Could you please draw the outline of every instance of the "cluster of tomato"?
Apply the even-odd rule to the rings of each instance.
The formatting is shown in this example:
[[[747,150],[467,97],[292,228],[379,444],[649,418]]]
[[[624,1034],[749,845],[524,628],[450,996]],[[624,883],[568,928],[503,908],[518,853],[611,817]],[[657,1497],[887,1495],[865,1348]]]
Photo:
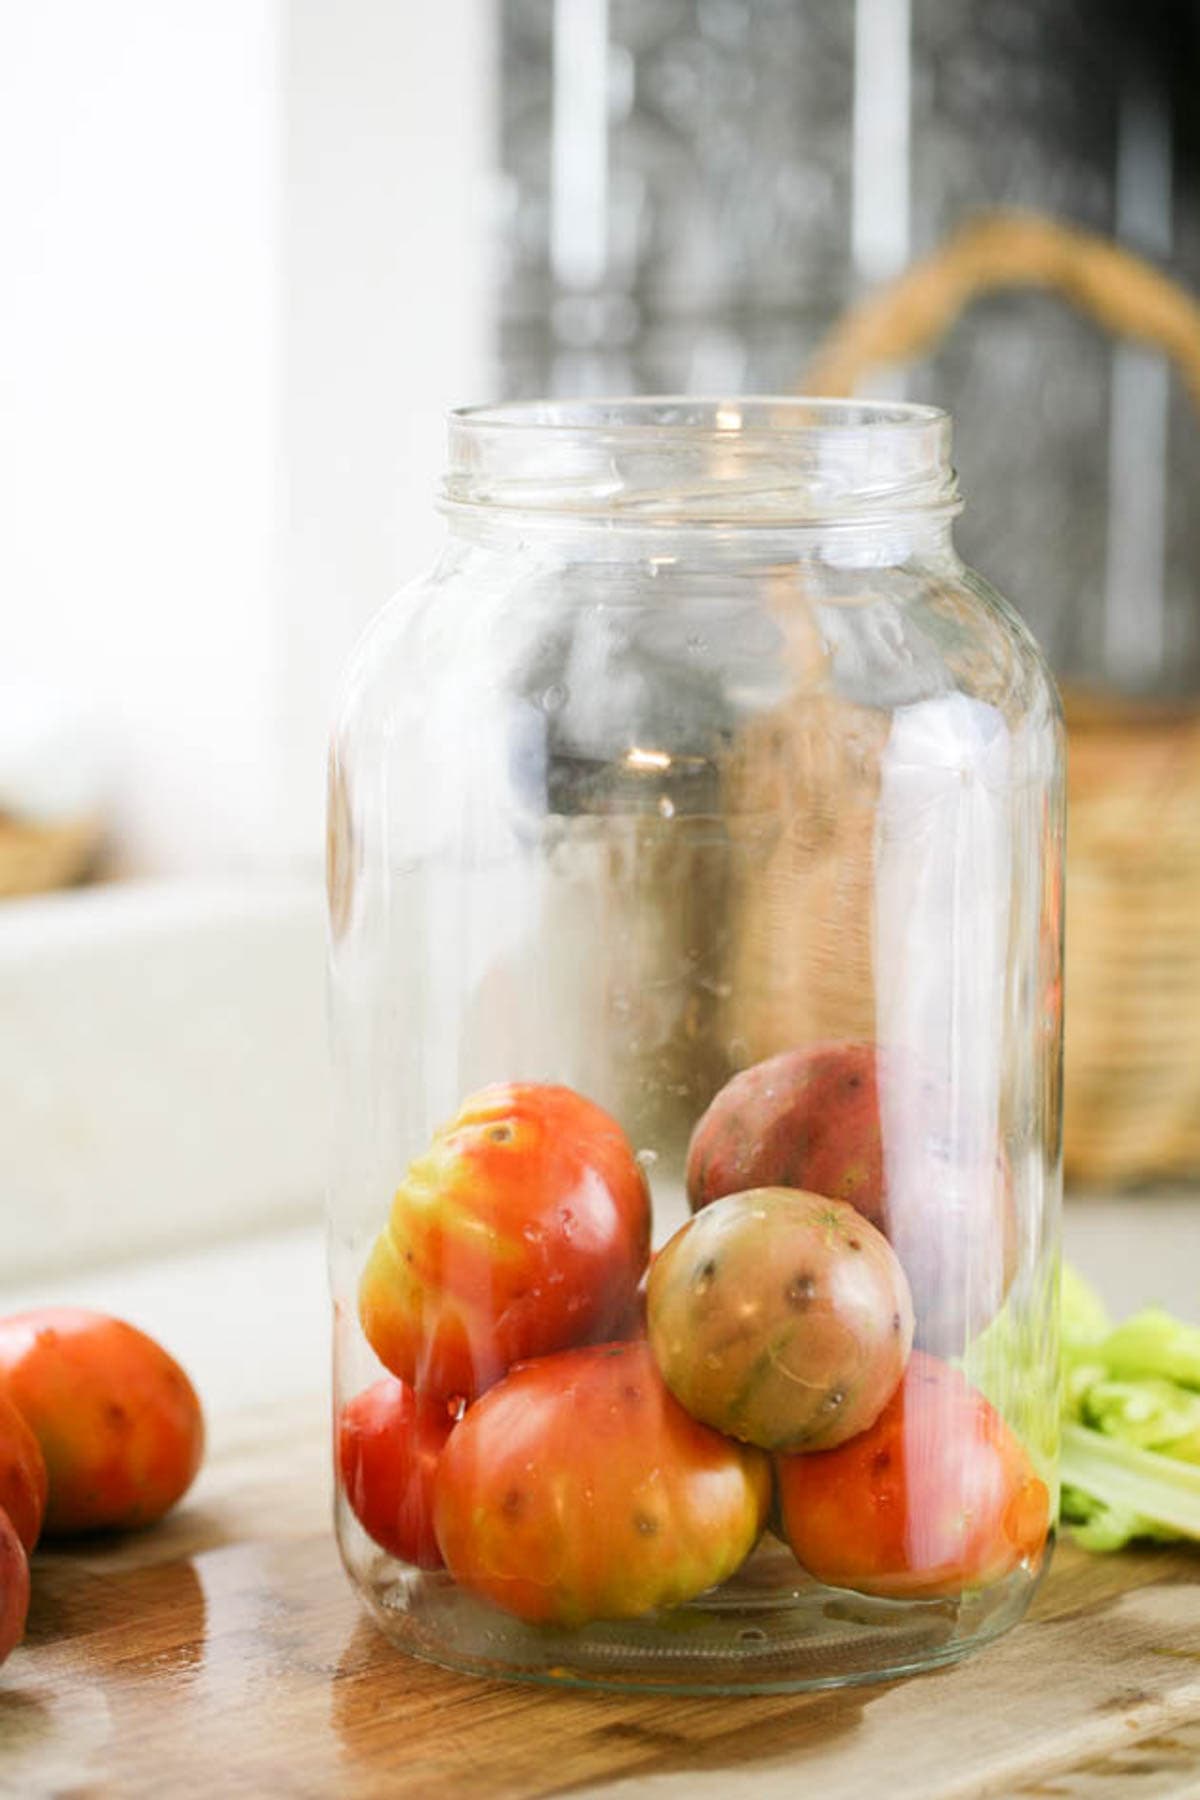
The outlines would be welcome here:
[[[562,1086],[500,1085],[476,1094],[408,1170],[362,1276],[358,1303],[365,1336],[391,1374],[345,1404],[338,1424],[342,1489],[365,1531],[390,1554],[425,1569],[446,1568],[458,1585],[527,1621],[575,1626],[678,1606],[728,1579],[752,1551],[769,1522],[814,1578],[879,1596],[951,1596],[1036,1561],[1048,1531],[1048,1492],[1005,1422],[952,1365],[914,1343],[913,1289],[895,1250],[870,1216],[870,1130],[859,1129],[854,1161],[835,1180],[825,1131],[839,1086],[858,1129],[875,1106],[859,1045],[801,1051],[734,1078],[696,1128],[687,1172],[694,1216],[652,1260],[647,1180],[618,1124],[597,1106]],[[850,1183],[857,1205],[833,1191]]]
[[[44,1308],[0,1320],[0,1663],[24,1635],[31,1588],[29,1557],[42,1535],[62,1537],[103,1530],[126,1530],[153,1523],[187,1490],[200,1464],[204,1434],[200,1403],[184,1371],[152,1338],[121,1320],[78,1308]]]

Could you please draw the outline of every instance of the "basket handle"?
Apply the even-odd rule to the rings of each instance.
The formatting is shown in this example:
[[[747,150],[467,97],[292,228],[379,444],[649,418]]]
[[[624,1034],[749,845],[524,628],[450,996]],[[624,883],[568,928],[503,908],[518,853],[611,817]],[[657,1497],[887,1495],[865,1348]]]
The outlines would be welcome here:
[[[997,211],[980,214],[957,229],[933,252],[849,310],[834,327],[806,372],[802,390],[815,394],[847,395],[870,368],[911,360],[940,341],[975,297],[997,289],[1035,287],[1056,291],[1115,335],[1141,340],[1164,351],[1178,367],[1196,408],[1200,413],[1200,304],[1187,290],[1140,257],[1098,235],[1030,213]]]

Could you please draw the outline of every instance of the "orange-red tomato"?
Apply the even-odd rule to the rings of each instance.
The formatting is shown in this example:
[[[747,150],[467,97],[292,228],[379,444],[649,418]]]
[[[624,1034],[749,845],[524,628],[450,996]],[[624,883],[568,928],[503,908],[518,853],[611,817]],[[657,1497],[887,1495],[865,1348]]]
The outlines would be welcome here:
[[[10,1401],[0,1393],[0,1511],[7,1514],[25,1550],[31,1552],[40,1534],[46,1507],[48,1481],[45,1461],[36,1438],[22,1415]]]
[[[752,1549],[763,1527],[770,1496],[769,1461],[761,1451],[729,1440],[693,1419],[668,1392],[644,1340],[564,1351],[519,1366],[465,1413],[441,1453],[434,1485],[435,1533],[448,1570],[463,1587],[524,1620],[578,1626],[591,1620],[627,1618],[685,1602],[732,1575]]]
[[[14,1526],[6,1513],[0,1510],[0,1663],[4,1662],[10,1653],[23,1638],[30,1596],[30,1576],[26,1552]]]
[[[202,1415],[195,1392],[180,1366],[150,1337],[125,1322],[83,1309],[47,1308],[0,1320],[0,1389],[20,1411],[40,1444],[49,1479],[44,1529],[47,1535],[136,1527],[156,1520],[185,1493],[199,1467],[203,1445]]]
[[[366,1337],[385,1366],[420,1392],[444,1399],[479,1395],[518,1360],[617,1334],[629,1312],[649,1253],[650,1206],[645,1177],[622,1130],[606,1112],[567,1088],[534,1084],[491,1086],[468,1100],[422,1156],[410,1165],[364,1271],[359,1294],[360,1317]]]
[[[349,1401],[341,1411],[338,1426],[338,1463],[342,1486],[353,1512],[369,1535],[392,1555],[428,1570],[443,1566],[432,1523],[433,1480],[441,1451],[453,1427],[455,1414],[451,1405],[418,1397],[406,1383],[388,1376]]]
[[[991,1405],[951,1366],[916,1350],[898,1391],[871,1428],[833,1451],[778,1457],[776,1466],[781,1533],[805,1568],[825,1584],[893,1598],[951,1596],[967,1588],[996,1582],[1022,1564],[1036,1565],[1049,1529],[1049,1495],[1018,1439]]]

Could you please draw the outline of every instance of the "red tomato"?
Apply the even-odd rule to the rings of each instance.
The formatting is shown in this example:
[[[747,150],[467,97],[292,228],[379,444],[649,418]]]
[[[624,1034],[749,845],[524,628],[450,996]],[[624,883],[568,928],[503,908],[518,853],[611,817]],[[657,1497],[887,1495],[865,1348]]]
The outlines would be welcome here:
[[[435,1569],[443,1566],[432,1524],[432,1488],[438,1458],[454,1424],[455,1413],[448,1404],[418,1397],[406,1383],[388,1376],[354,1398],[341,1411],[338,1430],[338,1461],[342,1487],[357,1518],[369,1535],[392,1555],[423,1568]]]
[[[358,1303],[364,1332],[386,1368],[422,1392],[440,1398],[477,1396],[518,1360],[616,1334],[634,1298],[649,1252],[650,1207],[645,1178],[621,1129],[607,1113],[565,1087],[516,1084],[491,1086],[469,1100],[408,1170],[364,1271]]]
[[[448,1569],[458,1583],[523,1620],[577,1626],[595,1619],[628,1618],[685,1602],[734,1573],[753,1547],[762,1529],[770,1496],[769,1463],[761,1451],[729,1440],[693,1419],[666,1390],[647,1343],[638,1341],[561,1352],[517,1367],[467,1412],[443,1450],[433,1488],[436,1536]]]
[[[36,1438],[22,1415],[4,1395],[0,1393],[0,1510],[7,1514],[25,1550],[31,1552],[39,1537],[46,1506],[48,1481],[45,1461]]]
[[[48,1308],[0,1320],[0,1387],[29,1423],[45,1459],[49,1487],[44,1526],[47,1535],[135,1527],[154,1521],[181,1497],[196,1473],[203,1449],[203,1421],[197,1396],[182,1369],[153,1339],[123,1321],[80,1309]]]
[[[911,1286],[918,1346],[948,1356],[958,1354],[998,1311],[1015,1273],[1018,1249],[1015,1208],[1007,1161],[961,1139],[951,1093],[906,1052],[866,1043],[823,1042],[784,1052],[738,1073],[720,1090],[694,1129],[685,1168],[689,1197],[694,1212],[725,1195],[767,1187],[795,1188],[842,1200],[866,1217],[892,1244]]]
[[[23,1639],[30,1595],[30,1576],[26,1552],[14,1526],[6,1513],[0,1510],[0,1663],[4,1662],[13,1649]]]
[[[996,1582],[1021,1564],[1035,1565],[1045,1544],[1049,1523],[1049,1495],[1018,1439],[991,1405],[952,1367],[920,1351],[914,1352],[899,1390],[869,1430],[831,1451],[778,1457],[776,1467],[782,1532],[802,1565],[821,1582],[890,1598],[952,1596],[966,1588]]]

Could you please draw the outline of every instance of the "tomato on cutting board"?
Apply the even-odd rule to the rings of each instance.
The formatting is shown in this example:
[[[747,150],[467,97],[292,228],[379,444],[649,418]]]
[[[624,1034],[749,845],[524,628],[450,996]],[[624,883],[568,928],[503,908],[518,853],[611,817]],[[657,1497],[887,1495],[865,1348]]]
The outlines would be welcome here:
[[[199,1401],[184,1371],[154,1339],[119,1319],[77,1308],[45,1308],[0,1320],[0,1392],[15,1405],[36,1437],[47,1467],[48,1491],[44,1529],[49,1536],[105,1529],[128,1529],[155,1521],[186,1492],[199,1466],[203,1448],[203,1423]]]
[[[31,1552],[39,1537],[46,1508],[48,1481],[46,1466],[38,1441],[27,1422],[10,1400],[0,1393],[0,1511],[7,1514],[25,1550]]]
[[[0,1664],[23,1639],[30,1597],[30,1573],[25,1549],[8,1515],[0,1510]]]

